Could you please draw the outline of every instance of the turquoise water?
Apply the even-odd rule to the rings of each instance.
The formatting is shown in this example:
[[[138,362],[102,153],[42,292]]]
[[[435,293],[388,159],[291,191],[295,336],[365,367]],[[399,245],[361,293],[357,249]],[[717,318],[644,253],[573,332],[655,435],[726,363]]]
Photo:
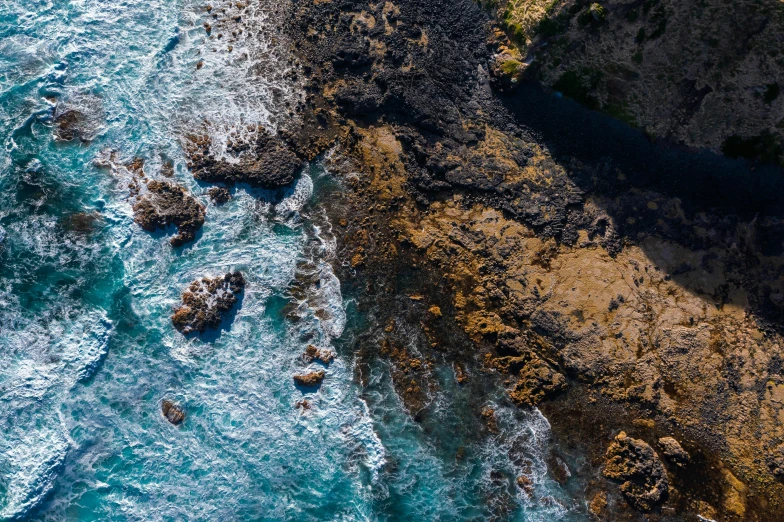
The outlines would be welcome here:
[[[443,370],[444,398],[434,424],[442,430],[426,432],[405,414],[382,365],[373,368],[370,385],[364,390],[355,382],[351,354],[340,352],[319,392],[302,393],[290,377],[304,368],[298,358],[309,343],[334,347],[362,323],[330,267],[335,243],[318,195],[336,183],[319,164],[308,165],[295,187],[278,197],[238,187],[228,205],[214,207],[184,167],[181,138],[194,125],[211,134],[219,148],[228,134],[258,124],[274,129],[302,93],[290,72],[276,13],[282,2],[257,2],[245,12],[231,52],[205,39],[203,2],[6,0],[0,4],[0,312],[0,520],[158,521],[201,520],[483,520],[492,512],[492,498],[504,497],[513,507],[509,519],[536,520],[574,518],[572,502],[545,473],[549,426],[538,412],[522,412],[500,404],[501,391],[488,399],[498,410],[502,433],[490,438],[453,436],[461,392]],[[195,243],[173,250],[165,232],[149,234],[133,223],[128,172],[117,166],[136,157],[145,158],[147,174],[159,178],[162,163],[172,161],[176,178],[207,206],[207,220]],[[172,328],[169,317],[183,289],[197,277],[220,274],[241,269],[249,284],[234,318],[205,339],[185,339]],[[295,324],[283,319],[279,305],[303,260],[319,275],[320,287],[302,306],[304,318]],[[80,140],[64,143],[53,139],[52,116],[56,108],[77,108],[87,116]],[[181,427],[171,426],[159,413],[164,397],[184,405],[188,417]],[[506,479],[520,474],[521,454],[536,485],[536,498],[529,498]],[[313,405],[307,412],[294,406],[305,396]],[[467,447],[465,462],[455,462],[458,447]],[[101,167],[111,156],[116,168]]]

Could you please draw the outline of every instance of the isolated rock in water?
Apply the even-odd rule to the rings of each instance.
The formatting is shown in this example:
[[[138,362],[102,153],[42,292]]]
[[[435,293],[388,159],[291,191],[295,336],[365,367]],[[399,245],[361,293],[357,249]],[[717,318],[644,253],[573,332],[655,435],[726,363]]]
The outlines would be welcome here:
[[[178,425],[182,423],[185,417],[185,414],[182,408],[175,403],[169,400],[163,400],[162,405],[162,412],[164,416],[170,423],[174,425]]]
[[[163,182],[152,180],[146,184],[147,191],[140,196],[133,208],[135,221],[143,228],[149,232],[173,224],[178,228],[178,235],[170,240],[172,246],[179,246],[194,239],[196,233],[203,224],[205,217],[205,208],[182,187],[170,182]]]
[[[101,125],[104,113],[101,99],[90,95],[80,95],[69,99],[69,103],[58,104],[54,110],[53,119],[54,126],[53,133],[56,141],[72,141],[78,139],[84,142],[92,141]]]
[[[219,205],[226,203],[231,199],[231,194],[226,188],[222,187],[213,187],[209,189],[208,194],[213,203]]]
[[[305,352],[302,356],[302,360],[307,364],[308,364],[316,360],[328,365],[334,360],[335,354],[329,350],[320,349],[313,345],[308,345],[308,346]]]
[[[659,439],[658,443],[662,450],[663,455],[671,462],[681,466],[687,464],[690,460],[690,456],[681,446],[676,439],[669,437],[664,437]]]
[[[229,139],[225,153],[234,161],[230,161],[222,157],[218,158],[212,150],[212,138],[204,135],[189,135],[185,146],[188,157],[188,167],[196,179],[207,182],[237,183],[242,182],[258,187],[269,189],[279,188],[291,184],[304,164],[291,149],[279,138],[270,134],[265,128],[259,126],[246,136],[232,135]]]
[[[315,387],[320,385],[323,381],[325,377],[325,373],[322,369],[317,371],[305,374],[297,375],[293,377],[295,382],[299,385],[306,387]]]
[[[182,295],[183,304],[174,311],[172,321],[176,329],[185,335],[195,332],[203,333],[209,328],[217,328],[221,323],[223,316],[229,312],[237,302],[237,296],[244,290],[245,282],[243,275],[239,272],[234,272],[221,277],[211,278],[202,278],[191,283],[188,289]]]
[[[668,478],[664,467],[655,451],[644,441],[628,437],[625,432],[620,432],[607,449],[604,476],[621,482],[620,490],[624,496],[633,507],[641,511],[650,511],[666,500],[668,489]]]

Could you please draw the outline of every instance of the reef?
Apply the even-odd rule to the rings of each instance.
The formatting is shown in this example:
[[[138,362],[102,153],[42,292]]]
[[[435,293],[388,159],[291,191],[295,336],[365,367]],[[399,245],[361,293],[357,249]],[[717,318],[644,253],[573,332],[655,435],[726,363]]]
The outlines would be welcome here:
[[[245,287],[245,279],[239,271],[232,273],[228,273],[221,277],[210,278],[206,277],[193,281],[182,295],[182,305],[174,310],[172,317],[172,322],[176,329],[184,334],[203,333],[208,329],[213,329],[219,327],[222,321],[235,306]]]
[[[178,234],[169,241],[173,246],[180,246],[194,240],[205,219],[205,208],[184,188],[172,182],[164,181],[148,180],[133,206],[135,222],[146,230],[151,232],[172,225],[177,227]]]

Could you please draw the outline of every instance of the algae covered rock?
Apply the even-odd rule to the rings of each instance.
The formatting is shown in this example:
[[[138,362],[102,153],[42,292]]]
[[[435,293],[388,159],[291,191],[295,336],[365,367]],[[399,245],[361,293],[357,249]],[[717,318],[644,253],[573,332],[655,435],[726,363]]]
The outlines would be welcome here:
[[[161,405],[162,411],[163,416],[173,425],[178,425],[182,423],[185,417],[185,413],[183,409],[177,404],[170,400],[163,400]]]

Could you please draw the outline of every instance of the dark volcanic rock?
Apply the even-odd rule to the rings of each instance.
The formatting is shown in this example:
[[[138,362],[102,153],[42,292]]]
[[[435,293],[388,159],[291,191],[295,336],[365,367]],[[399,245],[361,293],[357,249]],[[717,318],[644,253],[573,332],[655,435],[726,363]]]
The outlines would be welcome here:
[[[641,511],[650,511],[666,500],[668,492],[668,479],[665,469],[655,451],[644,441],[628,437],[625,432],[621,432],[610,445],[606,453],[606,463],[604,471],[604,476],[621,482],[620,490],[624,496],[633,507]]]
[[[325,373],[322,369],[317,371],[299,375],[294,375],[294,380],[298,385],[306,387],[316,387],[320,385],[323,381],[325,377]]]
[[[171,182],[161,182],[153,180],[147,183],[147,192],[140,196],[133,207],[135,220],[144,230],[152,231],[173,224],[178,228],[178,235],[170,240],[172,246],[179,246],[194,239],[197,231],[204,224],[205,208],[183,188]]]
[[[162,414],[170,423],[174,425],[178,425],[182,423],[185,417],[184,410],[180,406],[173,402],[169,400],[162,400]]]
[[[209,328],[218,328],[223,318],[235,305],[239,294],[244,290],[245,284],[244,278],[240,272],[228,273],[222,277],[210,278],[204,278],[194,281],[182,295],[182,305],[175,310],[172,316],[172,321],[176,329],[185,335],[195,332],[203,333]]]
[[[230,193],[227,188],[221,187],[213,187],[209,189],[208,194],[213,203],[220,205],[228,202],[232,198]]]
[[[195,178],[202,181],[230,183],[243,182],[258,187],[269,189],[279,188],[291,184],[304,164],[284,141],[272,135],[265,129],[259,126],[247,137],[234,136],[229,140],[227,151],[236,161],[230,162],[223,158],[218,158],[211,149],[213,140],[205,135],[192,135],[187,137],[186,150],[188,156],[188,166]]]

